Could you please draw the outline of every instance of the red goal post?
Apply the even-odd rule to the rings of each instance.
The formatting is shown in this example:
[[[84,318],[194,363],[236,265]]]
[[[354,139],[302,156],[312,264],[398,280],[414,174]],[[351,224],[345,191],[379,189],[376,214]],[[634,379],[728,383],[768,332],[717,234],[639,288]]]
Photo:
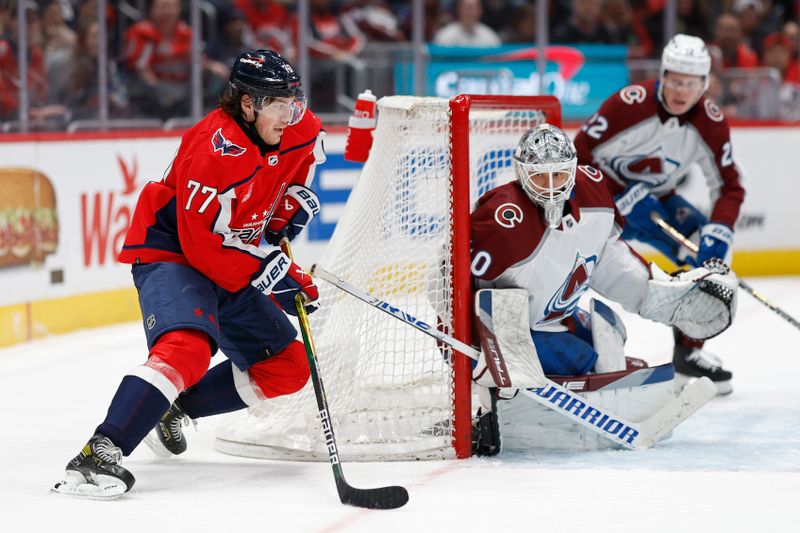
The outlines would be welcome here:
[[[469,215],[479,196],[492,187],[514,179],[511,157],[520,137],[530,128],[545,121],[561,126],[561,106],[555,97],[461,95],[451,99],[393,96],[380,99],[372,150],[319,264],[330,272],[469,344],[470,340],[471,301]],[[470,457],[472,402],[470,361],[466,357],[331,286],[320,281],[320,310],[310,316],[321,374],[324,379],[340,452],[344,460],[389,460],[459,458]],[[219,424],[216,449],[236,455],[301,460],[328,460],[313,393],[310,384],[295,395],[271,399]]]
[[[561,127],[561,108],[558,99],[552,96],[506,96],[484,95],[460,95],[451,99],[449,105],[451,113],[451,155],[453,179],[453,244],[452,253],[455,308],[461,311],[454,314],[453,336],[462,342],[471,343],[472,287],[470,276],[470,240],[469,215],[471,211],[470,146],[470,112],[481,110],[534,109],[543,113],[550,124]],[[471,364],[468,356],[458,353],[454,360],[454,446],[458,459],[471,456]]]

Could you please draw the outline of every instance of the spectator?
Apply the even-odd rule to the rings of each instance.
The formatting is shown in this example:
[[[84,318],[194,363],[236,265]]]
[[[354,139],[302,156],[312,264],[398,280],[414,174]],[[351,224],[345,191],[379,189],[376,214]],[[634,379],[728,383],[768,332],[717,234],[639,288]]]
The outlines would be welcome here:
[[[452,15],[442,8],[441,0],[424,0],[424,10],[423,17],[424,25],[423,38],[425,42],[432,42],[437,32],[452,21]],[[400,17],[403,20],[402,27],[403,32],[410,40],[413,36],[413,14],[409,6],[407,6],[404,15]]]
[[[98,56],[99,46],[97,21],[89,23],[79,34],[78,43],[78,51],[73,60],[72,67],[69,71],[71,75],[66,94],[66,102],[72,113],[73,119],[97,118],[99,106],[98,93]],[[122,81],[117,64],[110,60],[107,64],[107,75],[109,106],[109,115],[114,119],[128,114],[128,102],[127,91]]]
[[[793,61],[791,55],[791,44],[782,32],[776,32],[767,36],[764,42],[764,65],[777,69],[780,73],[783,81],[800,86],[800,74],[797,61]]]
[[[708,42],[710,24],[708,12],[708,3],[700,0],[677,0],[676,15],[676,32],[697,36]],[[658,56],[666,43],[663,34],[665,1],[661,0],[650,2],[649,13],[643,20],[644,31],[643,43],[645,54],[650,57]]]
[[[0,120],[14,120],[18,117],[19,92],[18,34],[16,20],[16,3],[7,2],[6,7],[12,7],[4,12],[4,35],[0,39]],[[38,6],[33,2],[25,2],[26,20],[28,62],[28,74],[27,79],[29,99],[32,118],[40,115],[32,108],[42,106],[46,103],[47,88],[43,54],[40,46],[41,40],[41,26],[38,11]]]
[[[787,21],[783,26],[781,31],[787,42],[789,47],[790,55],[793,61],[800,61],[800,25],[794,21]]]
[[[280,54],[292,63],[296,57],[296,49],[292,39],[290,28],[291,17],[285,6],[276,0],[236,0],[235,5],[244,15],[257,39],[258,45],[254,48],[263,48],[272,50]]]
[[[117,14],[115,4],[118,2],[106,1],[106,35],[109,52],[109,56],[120,56],[125,52],[121,49],[120,36],[118,31],[117,18]],[[81,0],[77,6],[77,12],[75,26],[78,32],[85,31],[91,23],[97,21],[97,0]]]
[[[217,20],[220,32],[217,38],[208,45],[206,67],[213,74],[205,82],[206,105],[212,108],[222,90],[227,90],[230,67],[242,51],[259,49],[262,45],[255,36],[244,14],[236,7],[229,5],[219,9],[217,13]]]
[[[434,37],[434,43],[438,45],[447,46],[472,47],[495,47],[503,44],[495,31],[480,22],[482,15],[482,6],[480,0],[457,0],[457,19],[439,30]]]
[[[640,44],[640,40],[639,33],[644,29],[634,30],[634,24],[633,11],[629,0],[605,0],[600,17],[601,22],[609,38],[608,43],[620,44],[628,46],[628,55],[632,58],[637,58],[644,57],[644,51]]]
[[[733,8],[738,17],[742,34],[742,42],[746,43],[760,58],[763,57],[763,42],[765,35],[762,22],[762,18],[764,14],[764,6],[761,0],[735,0]]]
[[[131,26],[125,33],[125,64],[132,75],[131,100],[140,112],[146,115],[164,118],[187,115],[189,110],[189,90],[191,38],[192,29],[180,19],[180,0],[150,0],[149,17]]]
[[[352,6],[343,14],[343,18],[350,19],[368,41],[387,42],[400,42],[406,39],[399,27],[398,19],[385,0],[353,0]]]
[[[62,4],[57,1],[51,1],[44,8],[42,22],[44,65],[48,83],[48,101],[53,102],[58,101],[64,94],[69,81],[70,73],[68,66],[72,63],[77,47],[77,35],[65,22]]]
[[[556,26],[552,34],[551,40],[555,43],[575,44],[606,43],[612,42],[612,37],[601,23],[600,17],[602,4],[602,0],[571,0],[572,12],[570,17],[567,21]]]
[[[310,0],[310,18],[312,39],[309,45],[311,56],[319,58],[330,58],[342,61],[349,61],[359,54],[365,44],[365,38],[353,21],[347,18],[339,18],[331,6],[329,0]]]
[[[243,51],[257,49],[262,45],[251,28],[247,16],[235,6],[229,5],[220,8],[217,12],[217,22],[220,32],[217,38],[207,45],[207,55],[210,60],[223,64],[224,70],[219,71],[220,76],[226,80],[226,87],[230,69],[229,65],[233,64],[235,60]]]
[[[778,115],[785,120],[800,120],[800,66],[797,61],[791,58],[791,43],[782,32],[776,32],[768,35],[764,42],[764,64],[777,69],[780,73],[783,81],[778,93]]]
[[[514,44],[534,44],[536,40],[536,7],[532,4],[527,3],[518,6],[511,16],[509,26],[499,34],[503,43]]]
[[[723,71],[729,68],[750,68],[758,66],[759,62],[757,55],[746,43],[742,42],[741,27],[738,19],[735,15],[727,13],[719,16],[715,24],[714,41],[709,50],[714,60]]]

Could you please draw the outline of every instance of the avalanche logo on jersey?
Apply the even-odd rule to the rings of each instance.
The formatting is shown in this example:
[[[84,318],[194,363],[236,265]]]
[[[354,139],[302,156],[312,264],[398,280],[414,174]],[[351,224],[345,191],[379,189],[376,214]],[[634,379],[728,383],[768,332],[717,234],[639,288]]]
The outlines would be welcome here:
[[[649,184],[652,189],[666,183],[671,175],[680,167],[680,162],[665,155],[662,147],[660,147],[649,154],[645,155],[618,156],[611,159],[610,166],[616,175],[625,180],[641,181]]]
[[[234,144],[229,140],[224,137],[220,127],[212,137],[212,147],[214,148],[214,152],[220,151],[222,156],[230,155],[228,156],[238,157],[246,152],[246,148]]]
[[[586,257],[577,252],[573,267],[562,284],[549,301],[544,310],[542,319],[536,325],[542,325],[557,321],[572,314],[579,302],[581,295],[588,289],[592,274],[597,262],[597,255]]]

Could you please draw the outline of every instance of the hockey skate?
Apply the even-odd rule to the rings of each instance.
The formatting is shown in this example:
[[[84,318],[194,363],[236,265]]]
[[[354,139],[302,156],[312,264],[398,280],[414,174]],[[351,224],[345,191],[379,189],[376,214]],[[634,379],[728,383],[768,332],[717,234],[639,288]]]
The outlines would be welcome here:
[[[675,379],[676,387],[680,390],[692,379],[704,376],[708,377],[713,382],[717,389],[717,395],[726,395],[732,393],[732,387],[731,383],[732,373],[722,368],[722,363],[717,357],[701,348],[683,346],[677,343],[674,348],[673,363],[676,372]]]
[[[197,424],[188,417],[176,399],[151,432],[145,437],[144,442],[157,457],[166,458],[181,454],[187,450],[187,443],[181,426],[191,423]]]
[[[127,470],[118,464],[122,457],[122,451],[107,437],[98,433],[93,436],[77,456],[68,463],[63,480],[55,484],[51,492],[83,498],[99,500],[109,500],[118,498],[131,489],[135,482],[134,476]]]

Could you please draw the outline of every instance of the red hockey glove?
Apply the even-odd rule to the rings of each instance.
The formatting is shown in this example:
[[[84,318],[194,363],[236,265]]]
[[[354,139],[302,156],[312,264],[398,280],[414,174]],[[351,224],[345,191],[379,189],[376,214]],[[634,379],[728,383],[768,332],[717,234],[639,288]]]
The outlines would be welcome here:
[[[319,199],[311,189],[298,185],[293,185],[288,188],[275,212],[268,222],[265,234],[265,241],[274,246],[278,246],[283,237],[293,240],[320,211]]]
[[[298,293],[302,293],[306,304],[305,308],[308,313],[315,311],[318,307],[314,302],[319,298],[319,292],[311,277],[300,267],[289,259],[283,252],[277,250],[272,252],[264,259],[262,268],[250,283],[266,296],[272,295],[286,312],[296,316],[297,312],[295,298]]]

